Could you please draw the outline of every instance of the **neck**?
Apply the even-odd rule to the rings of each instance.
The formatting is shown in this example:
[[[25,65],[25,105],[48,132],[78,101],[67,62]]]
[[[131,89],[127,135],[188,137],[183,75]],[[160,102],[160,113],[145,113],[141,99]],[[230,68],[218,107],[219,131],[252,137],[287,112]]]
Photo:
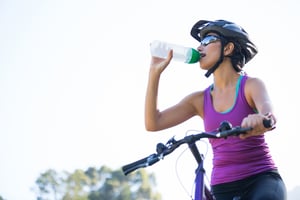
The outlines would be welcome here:
[[[226,64],[224,63],[222,63],[214,73],[214,88],[219,89],[224,89],[233,86],[235,86],[238,79],[240,75],[239,73],[235,71],[231,64],[224,65]]]

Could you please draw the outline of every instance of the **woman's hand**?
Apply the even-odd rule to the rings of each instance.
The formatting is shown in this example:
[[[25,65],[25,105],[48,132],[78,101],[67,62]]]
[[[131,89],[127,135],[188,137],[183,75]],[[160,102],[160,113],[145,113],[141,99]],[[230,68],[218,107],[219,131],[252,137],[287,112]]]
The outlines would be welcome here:
[[[251,114],[249,115],[243,119],[241,126],[244,127],[252,127],[253,129],[249,131],[248,131],[244,134],[240,134],[240,138],[243,139],[245,139],[252,136],[262,135],[263,134],[267,131],[272,129],[273,128],[268,128],[264,127],[263,121],[264,119],[268,119],[267,116],[260,114]]]
[[[150,70],[154,70],[160,74],[161,73],[162,73],[169,64],[171,62],[173,55],[173,50],[170,50],[168,53],[168,55],[166,59],[152,56],[150,68],[152,69]]]

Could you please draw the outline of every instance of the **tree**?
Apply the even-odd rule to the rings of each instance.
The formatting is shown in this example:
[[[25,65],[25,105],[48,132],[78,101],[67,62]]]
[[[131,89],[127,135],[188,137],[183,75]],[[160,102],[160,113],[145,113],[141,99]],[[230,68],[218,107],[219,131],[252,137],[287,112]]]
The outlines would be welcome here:
[[[161,200],[161,196],[155,189],[156,183],[154,174],[149,174],[143,169],[129,175],[125,176],[121,170],[113,170],[106,166],[103,166],[98,169],[90,166],[86,171],[78,169],[71,173],[67,172],[63,172],[59,173],[51,169],[41,174],[36,180],[37,190],[36,192],[38,200],[115,200],[146,200],[150,199],[155,200]]]
[[[88,200],[88,197],[87,199],[89,189],[87,188],[89,184],[89,178],[85,173],[83,170],[78,170],[80,169],[76,170],[71,174],[67,177],[64,183],[65,187],[65,195],[63,196],[63,200]]]
[[[36,185],[37,183],[39,191],[38,198],[40,200],[47,199],[50,197],[54,197],[51,199],[58,200],[58,191],[60,186],[62,182],[62,180],[58,175],[56,171],[52,169],[50,169],[48,170],[40,175],[40,176],[36,181]]]

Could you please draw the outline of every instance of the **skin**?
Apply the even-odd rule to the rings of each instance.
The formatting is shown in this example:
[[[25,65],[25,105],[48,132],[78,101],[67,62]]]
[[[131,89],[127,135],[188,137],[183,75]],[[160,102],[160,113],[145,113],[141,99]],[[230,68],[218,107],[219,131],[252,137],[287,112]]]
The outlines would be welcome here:
[[[161,111],[157,107],[157,102],[160,77],[169,65],[173,55],[172,49],[166,59],[152,57],[150,66],[147,90],[146,89],[145,110],[145,126],[147,131],[157,131],[169,128],[177,125],[197,115],[203,118],[203,111],[204,91],[198,91],[188,95],[175,105]],[[266,119],[265,113],[273,113],[271,100],[270,99],[264,83],[259,78],[251,78],[249,77],[245,85],[245,95],[249,105],[259,112],[256,114],[251,114],[244,118],[241,125],[243,127],[252,127],[253,129],[245,134],[239,136],[242,139],[257,135],[263,134],[267,131],[271,130],[271,128],[265,128],[262,123],[263,119]],[[223,61],[213,74],[213,79],[214,89],[211,93],[215,110],[221,112],[226,110],[234,104],[234,100],[236,83],[240,75],[240,74],[235,71],[228,56],[233,52],[234,47],[234,43],[228,43],[223,50],[225,56]],[[221,41],[216,41],[205,46],[201,45],[196,49],[203,55],[199,63],[201,69],[207,70],[215,64],[220,55],[221,45]],[[276,124],[275,116],[272,114],[273,124]],[[208,35],[214,35],[213,33]]]

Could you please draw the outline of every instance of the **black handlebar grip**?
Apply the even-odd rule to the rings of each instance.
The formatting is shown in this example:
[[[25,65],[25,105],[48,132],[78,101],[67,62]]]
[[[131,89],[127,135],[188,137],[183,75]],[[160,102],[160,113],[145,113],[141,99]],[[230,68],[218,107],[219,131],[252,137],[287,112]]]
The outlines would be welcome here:
[[[122,167],[122,170],[124,173],[126,175],[139,168],[144,165],[146,165],[148,158],[148,157],[141,159],[132,163],[126,165]]]
[[[125,175],[126,175],[136,170],[137,169],[145,167],[152,165],[160,160],[159,155],[155,154],[151,154],[151,155],[147,157],[134,162],[126,165],[122,167],[122,170]]]
[[[270,119],[264,119],[263,122],[264,127],[267,128],[271,128],[272,126],[272,120]]]

